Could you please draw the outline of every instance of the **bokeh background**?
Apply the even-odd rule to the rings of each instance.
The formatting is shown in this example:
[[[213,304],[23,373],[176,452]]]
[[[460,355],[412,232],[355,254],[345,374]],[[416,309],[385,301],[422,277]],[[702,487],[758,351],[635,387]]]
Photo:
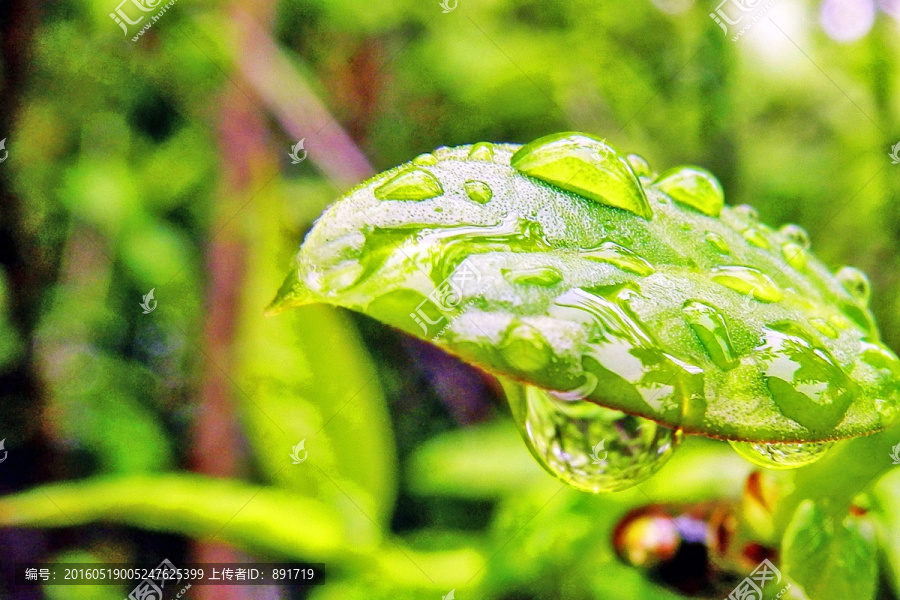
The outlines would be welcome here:
[[[692,439],[660,473],[638,489],[597,498],[565,488],[539,468],[521,443],[495,382],[428,346],[358,315],[316,305],[267,319],[263,314],[307,229],[330,202],[372,174],[440,146],[486,141],[523,143],[550,132],[578,129],[605,138],[620,151],[640,153],[659,171],[680,164],[700,164],[720,176],[729,204],[752,203],[767,224],[798,223],[810,231],[814,249],[828,265],[857,265],[873,280],[873,308],[888,346],[900,351],[900,170],[888,155],[900,139],[900,5],[897,0],[779,0],[736,42],[711,19],[715,1],[475,0],[336,0],[176,1],[135,41],[131,41],[165,3],[145,0],[153,13],[113,0],[4,0],[0,5],[0,134],[9,157],[0,164],[0,429],[8,456],[0,465],[0,564],[46,560],[121,562],[155,566],[160,561],[298,560],[324,563],[324,586],[194,588],[189,598],[310,598],[316,600],[444,597],[496,599],[675,599],[679,592],[618,561],[610,543],[611,528],[627,509],[649,503],[738,499],[749,467],[722,443]],[[14,588],[4,575],[0,598],[120,599],[130,591],[121,585]],[[879,596],[894,599],[900,541],[888,532],[880,555]],[[123,29],[109,15],[118,9],[144,22]],[[302,139],[306,158],[295,165],[288,153]],[[882,481],[890,515],[897,485]],[[301,465],[289,455],[302,440]]]

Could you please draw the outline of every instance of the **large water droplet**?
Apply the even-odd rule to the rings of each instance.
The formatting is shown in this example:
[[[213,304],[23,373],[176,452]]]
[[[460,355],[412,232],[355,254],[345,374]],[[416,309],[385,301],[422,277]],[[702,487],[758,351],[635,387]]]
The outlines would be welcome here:
[[[865,305],[868,301],[871,293],[871,288],[869,280],[865,273],[860,270],[853,267],[845,266],[838,271],[835,276],[847,292],[859,302]]]
[[[477,160],[489,162],[493,162],[494,155],[493,144],[486,142],[480,142],[473,145],[470,150],[468,157],[471,160]]]
[[[844,372],[831,355],[801,328],[793,323],[775,323],[764,330],[764,343],[753,352],[759,362],[768,388],[776,405],[783,414],[814,433],[827,434],[842,421],[848,408],[857,395],[857,386]]]
[[[738,364],[725,321],[720,312],[714,307],[699,301],[687,301],[683,308],[689,325],[704,347],[713,362],[720,368],[724,370],[730,370]]]
[[[557,268],[548,266],[539,267],[511,270],[503,269],[502,274],[509,283],[519,284],[535,285],[546,287],[551,287],[559,283],[563,279],[563,275]]]
[[[561,133],[540,138],[522,147],[512,156],[511,165],[520,172],[606,205],[627,210],[647,219],[652,218],[652,210],[642,187],[628,162],[603,140],[582,133]]]
[[[582,257],[598,262],[602,262],[611,264],[623,270],[628,271],[643,276],[649,275],[655,272],[653,266],[646,260],[630,250],[613,242],[604,242],[598,248],[581,253]]]
[[[437,159],[433,154],[429,153],[425,153],[420,155],[413,159],[412,163],[418,166],[432,166],[437,164]]]
[[[468,197],[472,200],[481,204],[484,204],[490,201],[493,195],[491,188],[484,182],[476,180],[469,180],[464,183],[464,188]]]
[[[765,274],[754,268],[742,266],[724,266],[713,269],[712,280],[744,295],[753,294],[754,299],[765,302],[778,302],[782,297],[782,292],[772,280]]]
[[[781,248],[783,257],[790,266],[799,271],[804,271],[807,266],[807,258],[804,248],[799,244],[792,242],[785,242]]]
[[[670,458],[681,438],[681,433],[652,421],[632,416],[584,401],[557,401],[544,390],[531,386],[523,386],[509,382],[505,386],[514,418],[530,451],[547,471],[577,489],[594,493],[618,491],[631,487],[650,477]]]
[[[443,189],[438,179],[431,173],[422,169],[410,168],[401,172],[374,190],[374,193],[379,200],[426,200],[443,194]]]
[[[652,184],[679,203],[689,206],[707,215],[715,217],[719,215],[724,204],[724,192],[722,186],[712,173],[701,168],[695,167],[679,167],[665,172]]]
[[[794,469],[808,465],[820,459],[833,446],[835,442],[792,443],[759,443],[730,441],[731,446],[738,454],[755,465],[774,470],[785,470]]]
[[[772,246],[769,241],[761,230],[757,228],[748,228],[742,234],[745,240],[752,245],[764,249],[768,249]]]
[[[778,231],[792,242],[800,246],[804,249],[808,249],[810,246],[810,240],[809,235],[805,229],[795,224],[786,224]]]
[[[639,177],[645,177],[650,178],[655,177],[655,174],[647,161],[642,156],[635,154],[629,154],[625,157],[634,172]]]
[[[722,236],[714,232],[707,232],[705,236],[706,241],[718,252],[722,254],[730,254],[731,250],[726,241]]]

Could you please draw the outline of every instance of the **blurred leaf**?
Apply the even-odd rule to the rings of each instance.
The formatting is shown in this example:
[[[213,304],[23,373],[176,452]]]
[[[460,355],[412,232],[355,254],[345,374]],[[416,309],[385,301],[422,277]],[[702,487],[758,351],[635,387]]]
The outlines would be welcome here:
[[[801,503],[782,541],[782,565],[785,575],[800,585],[808,596],[817,600],[870,600],[876,593],[877,555],[872,528],[865,520],[850,516],[837,520],[827,515],[811,501]]]

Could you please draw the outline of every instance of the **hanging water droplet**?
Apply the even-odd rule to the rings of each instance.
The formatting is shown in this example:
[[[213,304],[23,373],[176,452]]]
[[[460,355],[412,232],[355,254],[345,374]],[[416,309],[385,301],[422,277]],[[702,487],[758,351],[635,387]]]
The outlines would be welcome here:
[[[859,302],[863,304],[868,303],[871,291],[869,280],[865,273],[860,270],[853,267],[845,266],[838,271],[835,276],[847,292]]]
[[[833,446],[835,442],[792,443],[759,443],[730,441],[732,448],[741,456],[757,466],[777,470],[785,470],[794,469],[808,465],[821,459],[828,450]]]
[[[616,491],[632,487],[650,477],[670,458],[681,438],[681,433],[652,421],[632,416],[584,401],[558,401],[540,388],[505,381],[504,385],[514,418],[530,451],[547,471],[577,489],[595,493]]]
[[[603,140],[582,133],[561,133],[540,138],[522,147],[512,156],[511,165],[520,172],[608,206],[624,209],[647,219],[652,218],[652,211],[644,191],[628,162]]]
[[[711,359],[720,369],[729,370],[735,367],[738,363],[724,318],[718,310],[712,306],[699,301],[692,300],[685,303],[683,309],[687,320],[691,328],[707,352]]]
[[[481,204],[485,204],[491,200],[493,193],[489,185],[481,181],[475,180],[469,180],[464,183],[464,188],[468,197],[472,200]]]
[[[753,294],[754,299],[765,302],[778,302],[782,297],[782,292],[774,282],[765,274],[754,268],[742,266],[724,266],[713,269],[712,280],[733,290],[743,295]]]
[[[805,229],[795,224],[786,224],[778,231],[792,242],[800,246],[804,249],[808,249],[810,246],[810,240],[809,235]]]
[[[764,343],[753,352],[766,379],[766,384],[778,409],[786,416],[814,433],[827,434],[842,421],[848,408],[858,394],[858,388],[851,378],[843,371],[834,358],[799,326],[788,321],[771,325],[764,329]]]
[[[422,169],[410,168],[401,172],[374,190],[374,193],[379,200],[426,200],[443,194],[443,189],[438,179],[431,173]]]
[[[511,367],[525,373],[532,373],[544,369],[549,363],[552,357],[552,350],[542,333],[534,327],[528,324],[515,321],[505,334],[500,347],[506,361]]]
[[[518,284],[535,285],[545,287],[551,287],[559,283],[563,279],[563,275],[557,268],[548,266],[512,270],[504,269],[501,272],[505,279],[511,283]]]
[[[639,177],[644,177],[651,178],[655,176],[655,174],[647,161],[641,156],[637,154],[629,154],[625,157],[634,172]]]
[[[468,157],[471,160],[477,160],[489,162],[493,162],[494,155],[493,144],[486,142],[480,142],[473,145],[470,150]]]
[[[664,173],[655,181],[653,185],[679,203],[693,208],[709,216],[717,217],[720,213],[724,204],[724,192],[722,186],[712,173],[704,169],[696,167],[678,167]]]
[[[839,337],[838,332],[825,320],[821,318],[815,317],[809,320],[810,324],[820,332],[830,338],[835,339]]]
[[[731,252],[726,240],[720,235],[714,232],[707,232],[705,236],[706,241],[718,252],[722,254],[730,254]]]
[[[805,271],[807,264],[807,258],[804,248],[799,244],[792,242],[785,242],[781,248],[783,257],[790,266],[799,271]]]
[[[413,159],[412,163],[418,166],[432,166],[437,164],[437,159],[433,154],[429,153],[425,153],[420,155]]]
[[[764,233],[757,228],[748,228],[743,232],[743,236],[750,244],[763,249],[768,249],[772,246],[765,236]]]
[[[613,242],[604,242],[598,248],[584,252],[581,256],[590,260],[611,264],[623,270],[631,272],[642,276],[646,276],[655,272],[654,267],[646,260],[630,250],[620,245]]]
[[[742,204],[732,208],[732,213],[740,217],[749,222],[757,222],[759,219],[759,212],[753,207],[746,204]]]

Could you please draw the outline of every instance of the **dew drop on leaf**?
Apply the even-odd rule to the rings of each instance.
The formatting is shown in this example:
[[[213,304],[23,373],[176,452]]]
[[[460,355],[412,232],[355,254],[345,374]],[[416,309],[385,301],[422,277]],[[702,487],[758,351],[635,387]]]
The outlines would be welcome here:
[[[721,185],[714,175],[707,170],[696,167],[678,167],[664,173],[652,184],[680,204],[689,206],[709,216],[717,217],[721,212],[724,202],[724,192]]]
[[[835,339],[839,337],[839,333],[835,329],[827,320],[817,317],[809,319],[809,322],[816,330],[830,338]]]
[[[785,242],[781,248],[783,257],[789,265],[798,271],[805,271],[807,264],[807,259],[804,248],[800,245],[794,242]]]
[[[485,204],[491,200],[493,193],[489,185],[484,182],[476,180],[467,180],[464,184],[464,188],[468,197],[472,200],[480,204]]]
[[[551,287],[557,284],[563,280],[563,275],[557,268],[549,267],[538,267],[513,270],[507,270],[505,269],[501,272],[505,279],[511,283]]]
[[[652,218],[652,212],[644,190],[628,162],[604,141],[589,135],[577,133],[562,133],[542,137],[520,148],[511,158],[511,165],[520,172],[563,189],[580,195],[605,205],[627,210],[647,219]]]
[[[742,233],[743,237],[752,245],[764,249],[768,249],[772,246],[763,232],[757,228],[748,228]]]
[[[705,238],[708,244],[721,254],[730,254],[731,252],[727,242],[722,236],[714,232],[706,232]]]
[[[650,420],[632,416],[582,400],[556,400],[546,391],[536,387],[508,382],[504,384],[515,421],[529,450],[546,470],[566,483],[580,490],[596,493],[622,490],[636,485],[650,477],[670,458],[681,439],[681,433]]]
[[[724,318],[718,310],[709,304],[693,300],[685,303],[683,309],[687,320],[691,328],[703,346],[713,362],[720,368],[724,370],[730,370],[738,364],[733,347]]]
[[[493,145],[487,142],[480,142],[473,145],[470,150],[468,157],[471,160],[477,160],[489,162],[492,162],[494,156]]]
[[[412,164],[419,166],[432,166],[437,164],[437,159],[433,154],[429,153],[425,153],[418,156],[412,160]]]
[[[443,194],[443,189],[438,179],[428,171],[416,168],[410,168],[401,172],[374,190],[374,195],[380,200],[426,200]]]
[[[743,295],[753,294],[754,299],[765,302],[778,302],[782,296],[782,292],[769,276],[754,268],[742,266],[724,266],[713,269],[712,280]]]
[[[635,253],[620,245],[613,242],[603,242],[598,248],[581,253],[581,256],[593,261],[611,264],[618,268],[638,275],[645,276],[652,274],[656,271],[649,262]]]
[[[626,161],[628,162],[635,174],[639,177],[653,178],[657,174],[655,174],[647,161],[641,156],[637,154],[628,154],[626,157]]]
[[[790,444],[741,442],[731,441],[731,446],[741,457],[758,466],[775,470],[789,470],[805,466],[817,461],[833,446],[835,442],[819,442]]]
[[[810,240],[809,235],[805,229],[795,224],[786,224],[778,231],[789,240],[805,249],[809,249],[810,245]]]
[[[759,212],[753,207],[746,204],[742,204],[732,208],[732,213],[740,217],[749,222],[757,222],[759,219]]]
[[[860,270],[853,267],[845,266],[838,271],[835,276],[849,294],[862,304],[866,304],[870,298],[871,289],[868,277]]]
[[[505,360],[511,367],[525,373],[532,372],[545,368],[552,358],[552,351],[544,337],[536,328],[524,323],[514,321],[504,336],[500,347]]]

